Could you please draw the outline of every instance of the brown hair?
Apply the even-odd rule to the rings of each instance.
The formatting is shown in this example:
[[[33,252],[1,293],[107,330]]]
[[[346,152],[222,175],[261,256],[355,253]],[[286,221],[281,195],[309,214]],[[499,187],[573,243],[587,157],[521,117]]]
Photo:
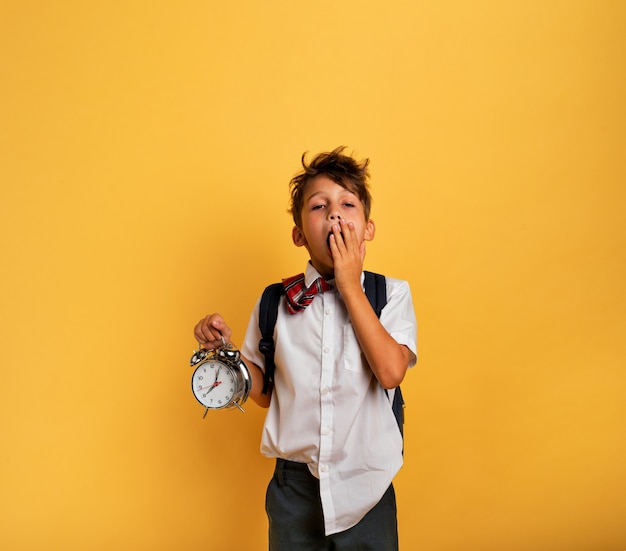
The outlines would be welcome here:
[[[290,211],[296,225],[301,228],[301,216],[304,200],[304,193],[309,182],[317,176],[324,175],[342,187],[357,195],[364,208],[365,219],[369,221],[372,199],[369,189],[369,173],[368,169],[369,159],[365,159],[360,162],[356,161],[353,157],[343,154],[345,146],[341,146],[330,152],[319,153],[308,165],[305,159],[307,153],[303,154],[301,159],[303,170],[295,175],[290,182]]]

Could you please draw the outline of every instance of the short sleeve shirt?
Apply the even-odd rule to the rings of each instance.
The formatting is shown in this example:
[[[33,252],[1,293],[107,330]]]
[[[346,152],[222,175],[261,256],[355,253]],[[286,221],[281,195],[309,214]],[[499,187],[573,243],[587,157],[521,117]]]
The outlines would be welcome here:
[[[261,452],[265,457],[274,457],[308,464],[310,470],[320,481],[320,492],[327,534],[343,531],[357,524],[370,509],[377,504],[402,464],[402,439],[391,407],[390,398],[379,384],[362,353],[344,303],[337,290],[317,295],[305,310],[293,315],[289,314],[282,297],[274,334],[276,367],[273,393],[263,428]],[[380,316],[380,322],[397,342],[408,347],[410,354],[409,368],[416,363],[416,320],[408,282],[386,277],[387,303]],[[251,317],[242,348],[243,355],[263,369],[264,359],[258,348],[260,337],[258,324],[259,306],[258,301]],[[309,285],[320,275],[309,262],[304,282]]]

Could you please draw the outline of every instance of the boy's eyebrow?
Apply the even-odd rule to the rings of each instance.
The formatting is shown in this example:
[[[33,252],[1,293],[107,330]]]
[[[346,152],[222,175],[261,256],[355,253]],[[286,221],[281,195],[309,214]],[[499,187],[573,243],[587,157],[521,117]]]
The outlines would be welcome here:
[[[325,191],[324,190],[320,190],[313,193],[309,196],[305,198],[305,202],[308,202],[313,199],[320,195],[324,195],[325,193]]]
[[[319,195],[325,195],[327,191],[323,190],[320,190],[313,193],[309,196],[305,198],[305,202],[306,200],[307,202],[312,199]],[[358,195],[352,191],[346,188],[345,187],[341,193],[347,193],[354,196],[358,198]]]

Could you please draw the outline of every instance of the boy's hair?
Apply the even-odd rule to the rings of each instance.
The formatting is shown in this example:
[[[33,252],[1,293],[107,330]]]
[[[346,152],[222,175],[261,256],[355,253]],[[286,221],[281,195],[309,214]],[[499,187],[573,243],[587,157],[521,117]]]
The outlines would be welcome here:
[[[324,175],[342,187],[357,195],[364,208],[365,219],[369,221],[372,199],[369,189],[369,173],[368,169],[369,159],[365,159],[358,163],[353,157],[343,154],[345,146],[340,146],[332,151],[318,154],[308,165],[305,159],[306,153],[302,155],[303,170],[294,176],[290,182],[290,211],[297,227],[301,228],[302,220],[301,214],[303,206],[305,190],[309,182],[317,176]]]

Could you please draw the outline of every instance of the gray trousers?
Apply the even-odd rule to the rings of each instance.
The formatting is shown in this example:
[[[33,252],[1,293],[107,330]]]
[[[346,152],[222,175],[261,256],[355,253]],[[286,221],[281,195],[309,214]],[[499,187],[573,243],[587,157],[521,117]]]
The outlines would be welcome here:
[[[306,465],[278,459],[273,477],[268,486],[266,497],[266,510],[269,522],[269,551],[398,551],[397,521],[395,492],[392,484],[377,505],[355,526],[347,530],[328,536],[324,535],[324,522],[319,491],[319,480],[312,475]]]

